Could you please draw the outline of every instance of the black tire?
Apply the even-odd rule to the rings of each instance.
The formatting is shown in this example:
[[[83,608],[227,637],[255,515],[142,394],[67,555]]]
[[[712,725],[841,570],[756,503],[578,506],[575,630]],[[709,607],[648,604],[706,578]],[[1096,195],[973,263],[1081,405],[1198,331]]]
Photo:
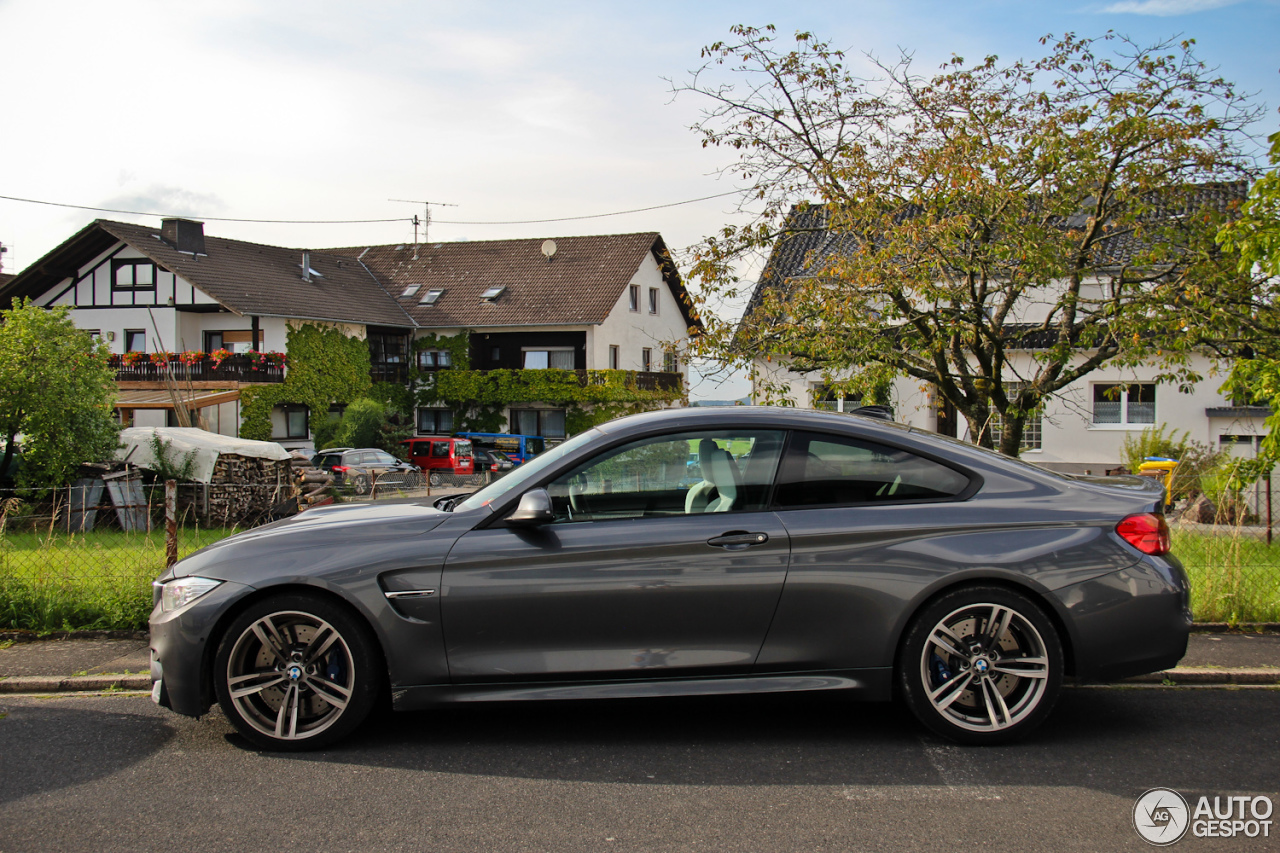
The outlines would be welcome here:
[[[1000,586],[972,586],[952,591],[931,602],[914,617],[903,640],[896,673],[904,700],[918,719],[933,732],[954,741],[971,744],[1005,743],[1025,736],[1048,717],[1060,693],[1064,666],[1062,644],[1056,629],[1042,607],[1027,596]]]
[[[322,748],[350,734],[370,714],[385,678],[376,640],[367,625],[341,605],[323,597],[305,593],[285,593],[258,601],[241,613],[222,636],[215,659],[214,686],[222,711],[244,738],[267,751],[295,751]]]
[[[432,471],[429,476],[429,482],[432,487],[440,487],[443,483],[443,476],[438,472]]]
[[[351,479],[353,492],[357,495],[365,495],[370,493],[371,489],[371,481],[369,475],[364,473],[357,473]]]

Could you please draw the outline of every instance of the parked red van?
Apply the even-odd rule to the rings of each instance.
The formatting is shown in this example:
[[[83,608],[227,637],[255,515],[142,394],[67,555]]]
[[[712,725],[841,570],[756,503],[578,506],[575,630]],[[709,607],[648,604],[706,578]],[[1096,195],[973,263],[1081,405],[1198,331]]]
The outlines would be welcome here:
[[[431,486],[439,486],[445,483],[445,475],[452,475],[457,478],[470,477],[475,473],[473,453],[471,442],[467,439],[444,436],[420,436],[400,442],[408,447],[408,459],[427,473]]]

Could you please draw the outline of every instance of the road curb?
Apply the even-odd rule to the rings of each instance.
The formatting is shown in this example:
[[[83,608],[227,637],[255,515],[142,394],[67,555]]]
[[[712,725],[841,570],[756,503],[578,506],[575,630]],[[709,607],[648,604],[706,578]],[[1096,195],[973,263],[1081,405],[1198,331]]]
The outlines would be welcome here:
[[[1157,683],[1227,685],[1237,684],[1258,685],[1280,685],[1280,668],[1261,667],[1245,668],[1179,667],[1169,670],[1128,678],[1118,683]]]
[[[38,676],[16,676],[0,679],[0,694],[94,692],[109,690],[150,690],[152,685],[150,673],[121,675],[93,675],[58,677]]]

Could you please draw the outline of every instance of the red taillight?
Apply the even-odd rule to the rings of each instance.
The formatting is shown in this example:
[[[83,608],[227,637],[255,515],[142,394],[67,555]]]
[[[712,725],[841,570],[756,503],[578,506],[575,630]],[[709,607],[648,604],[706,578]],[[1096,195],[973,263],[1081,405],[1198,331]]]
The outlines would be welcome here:
[[[337,472],[344,473],[349,470],[349,466],[332,466],[331,471]]]
[[[1126,541],[1145,554],[1160,555],[1170,552],[1170,532],[1164,517],[1153,513],[1145,513],[1128,516],[1117,524],[1116,531]]]

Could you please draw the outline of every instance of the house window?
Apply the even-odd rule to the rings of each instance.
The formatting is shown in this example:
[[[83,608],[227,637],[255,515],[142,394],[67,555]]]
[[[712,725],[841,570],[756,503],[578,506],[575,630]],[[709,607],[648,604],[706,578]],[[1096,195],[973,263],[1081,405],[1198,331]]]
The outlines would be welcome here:
[[[489,302],[493,302],[500,298],[505,291],[506,286],[494,286],[486,289],[481,295],[481,301]]]
[[[521,435],[531,435],[552,438],[562,438],[566,436],[565,425],[565,409],[512,409],[509,423],[513,433]]]
[[[668,373],[677,373],[679,370],[679,363],[677,354],[673,351],[667,350],[664,354],[664,361],[663,370]]]
[[[635,312],[639,312],[640,308],[640,286],[636,284],[629,285],[629,303],[630,311]]]
[[[615,370],[619,369],[620,359],[620,347],[616,345],[611,345],[609,348],[609,358],[608,365],[609,369]]]
[[[408,298],[414,296],[421,286],[421,284],[410,284],[405,287],[401,295],[401,298]]]
[[[862,404],[862,396],[846,396],[825,384],[815,384],[811,390],[813,397],[813,408],[817,410],[836,412],[850,412]]]
[[[1156,385],[1152,383],[1098,383],[1093,386],[1093,401],[1092,424],[1097,425],[1149,425],[1155,423],[1155,405]]]
[[[423,296],[420,301],[420,304],[430,306],[435,305],[440,298],[444,294],[444,289],[429,289]]]
[[[1041,410],[1037,408],[1026,417],[1024,421],[1020,450],[1042,450],[1042,425]],[[1002,419],[999,413],[992,411],[990,419],[990,426],[993,446],[999,448],[1002,435]],[[1022,391],[1022,383],[1005,383],[1004,389],[1007,398],[1011,399],[1017,396]]]
[[[124,330],[124,336],[125,352],[146,352],[146,334],[144,330]]]
[[[652,350],[649,348],[642,348],[642,371],[646,372],[650,372],[652,368]]]
[[[421,435],[447,435],[453,432],[453,413],[450,409],[427,408],[417,408],[417,433]]]
[[[283,415],[283,423],[284,433],[280,438],[293,439],[305,439],[309,437],[308,411],[307,407],[299,405],[284,405],[279,408]]]
[[[226,349],[238,354],[249,353],[252,349],[252,330],[222,330],[204,332],[205,346],[205,352],[213,352],[219,349]],[[265,333],[259,329],[259,351],[262,347]]]
[[[156,268],[154,263],[148,260],[140,259],[111,259],[112,289],[118,291],[154,291],[156,286]]]
[[[448,350],[422,350],[418,352],[418,367],[422,370],[431,370],[444,369],[452,367],[451,354]]]
[[[651,287],[648,291],[648,313],[652,315],[657,315],[659,312],[659,289]]]
[[[574,370],[574,348],[547,348],[545,349],[522,349],[522,366],[526,369],[544,369],[548,368]]]

